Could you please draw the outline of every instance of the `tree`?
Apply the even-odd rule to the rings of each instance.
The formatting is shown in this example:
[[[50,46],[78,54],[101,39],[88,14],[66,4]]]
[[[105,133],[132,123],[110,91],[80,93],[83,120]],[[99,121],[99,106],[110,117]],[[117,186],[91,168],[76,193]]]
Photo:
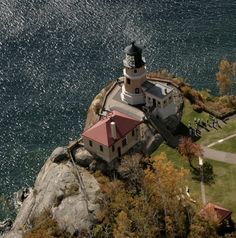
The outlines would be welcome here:
[[[220,92],[221,95],[227,94],[229,91],[230,90],[233,78],[235,78],[236,67],[235,63],[231,64],[229,61],[225,60],[221,60],[220,63],[219,68],[219,72],[216,74],[216,78],[217,82]]]
[[[197,170],[197,169],[193,164],[193,159],[197,157],[202,156],[203,152],[203,151],[200,145],[193,142],[191,138],[189,137],[182,137],[179,146],[179,151],[182,156],[186,159],[188,160],[189,164],[192,169]]]
[[[192,214],[192,207],[187,197],[184,196],[183,191],[185,190],[186,182],[185,177],[186,179],[187,171],[181,167],[181,169],[175,168],[171,162],[168,162],[165,154],[161,152],[161,155],[153,158],[153,165],[145,170],[144,185],[144,195],[147,202],[153,211],[152,216],[156,218],[155,223],[159,228],[161,235],[165,237],[186,237],[188,230],[188,225],[190,222]]]
[[[196,215],[194,218],[193,222],[190,228],[190,233],[188,237],[191,238],[200,238],[198,237],[205,238],[215,238],[220,237],[217,235],[216,228],[216,224],[213,223],[213,222],[203,219],[200,215]]]
[[[201,181],[203,180],[204,183],[210,184],[214,183],[215,175],[213,170],[213,166],[207,161],[206,160],[203,164],[202,169],[202,172],[201,171],[201,170],[194,170],[193,172],[193,176],[192,178],[196,180]],[[203,172],[204,176],[202,176],[202,174]]]
[[[136,154],[130,155],[125,155],[121,161],[121,163],[118,169],[118,171],[122,179],[125,179],[130,187],[131,188],[133,188],[138,192],[141,187],[144,175],[144,171],[142,167],[143,161],[144,163],[142,155],[141,155],[137,153]]]
[[[185,178],[187,170],[175,168],[171,162],[168,162],[164,152],[162,154],[151,159],[148,168],[144,169],[141,183],[139,184],[140,188],[136,191],[130,190],[130,186],[127,181],[110,181],[106,179],[102,179],[101,189],[104,193],[103,199],[100,199],[102,210],[99,217],[101,224],[99,224],[99,231],[103,230],[104,234],[96,237],[130,237],[141,238],[146,237],[150,238],[163,237],[186,237],[188,233],[193,214],[193,209],[190,201],[184,194],[186,182]],[[110,227],[110,231],[106,228]]]
[[[231,86],[231,82],[229,78],[226,75],[219,72],[216,76],[217,82],[220,92],[221,95],[224,95],[228,93]]]
[[[131,230],[132,221],[128,218],[127,214],[123,211],[121,211],[118,215],[116,219],[116,223],[115,227],[113,231],[114,238],[124,238],[124,237],[128,238],[135,237]]]

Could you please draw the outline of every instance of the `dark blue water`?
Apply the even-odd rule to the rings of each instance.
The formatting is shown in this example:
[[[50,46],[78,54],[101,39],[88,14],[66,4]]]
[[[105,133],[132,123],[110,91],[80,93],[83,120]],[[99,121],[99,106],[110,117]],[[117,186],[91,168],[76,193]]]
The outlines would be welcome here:
[[[54,147],[66,144],[70,138],[78,138],[82,130],[88,106],[97,92],[111,80],[122,74],[122,67],[123,49],[131,40],[135,40],[145,46],[145,55],[149,71],[163,68],[167,68],[171,72],[184,77],[199,89],[206,87],[216,92],[215,77],[219,60],[225,58],[236,60],[236,2],[232,0],[174,0],[141,0],[137,1],[111,0],[1,0],[0,5],[0,149],[0,219],[14,213],[8,199],[11,194],[23,186],[32,185],[36,175],[43,163]]]

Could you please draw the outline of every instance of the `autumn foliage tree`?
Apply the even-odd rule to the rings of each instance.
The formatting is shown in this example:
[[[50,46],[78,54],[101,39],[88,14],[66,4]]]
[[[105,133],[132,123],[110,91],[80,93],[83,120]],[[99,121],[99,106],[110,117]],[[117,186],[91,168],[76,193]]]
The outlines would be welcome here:
[[[234,62],[232,63],[227,60],[221,60],[219,66],[219,70],[216,76],[217,83],[220,91],[220,94],[223,95],[228,93],[231,87],[232,83],[235,83],[236,81],[236,62]]]
[[[96,227],[94,231],[94,236],[98,238],[114,237],[117,238],[129,237],[141,238],[146,237],[150,238],[163,237],[186,237],[189,232],[191,222],[193,214],[193,208],[191,202],[185,194],[185,190],[186,182],[185,178],[187,170],[175,168],[172,163],[168,162],[165,154],[162,154],[150,160],[150,165],[144,171],[140,185],[140,189],[130,190],[130,184],[127,185],[126,181],[114,180],[110,181],[107,177],[101,176],[97,179],[100,183],[103,194],[100,200],[101,210],[96,216],[100,222]]]
[[[196,168],[193,164],[193,159],[197,157],[202,156],[203,152],[203,151],[200,145],[193,142],[191,138],[189,137],[185,137],[181,138],[179,146],[179,151],[182,156],[186,159],[188,160],[190,167],[196,170]]]
[[[134,189],[138,191],[142,185],[143,181],[144,173],[144,171],[142,167],[142,164],[145,163],[144,159],[142,155],[137,153],[138,154],[129,155],[125,155],[123,159],[121,161],[118,171],[122,178],[125,179],[132,189]]]

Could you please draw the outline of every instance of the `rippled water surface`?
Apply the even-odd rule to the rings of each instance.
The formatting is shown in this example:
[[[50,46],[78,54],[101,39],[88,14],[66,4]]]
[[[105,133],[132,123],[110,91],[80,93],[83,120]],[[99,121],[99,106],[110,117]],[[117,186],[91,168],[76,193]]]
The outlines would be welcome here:
[[[69,138],[78,138],[82,130],[87,109],[91,101],[98,91],[112,79],[122,75],[122,65],[123,49],[131,40],[135,40],[145,46],[145,57],[148,64],[148,71],[165,68],[174,73],[185,77],[198,88],[206,87],[215,90],[215,76],[218,61],[223,58],[236,59],[236,4],[234,0],[179,0],[141,0],[137,1],[107,0],[0,0],[0,7],[0,117],[0,205],[0,219],[13,214],[8,198],[13,192],[24,186],[32,185],[36,175],[43,163],[54,147],[66,144]]]

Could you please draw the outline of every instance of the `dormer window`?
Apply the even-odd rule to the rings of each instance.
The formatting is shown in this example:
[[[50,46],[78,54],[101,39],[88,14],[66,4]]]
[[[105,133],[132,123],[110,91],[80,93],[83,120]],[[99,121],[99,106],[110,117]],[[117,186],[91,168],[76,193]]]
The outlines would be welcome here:
[[[135,88],[135,94],[139,94],[139,88]]]

